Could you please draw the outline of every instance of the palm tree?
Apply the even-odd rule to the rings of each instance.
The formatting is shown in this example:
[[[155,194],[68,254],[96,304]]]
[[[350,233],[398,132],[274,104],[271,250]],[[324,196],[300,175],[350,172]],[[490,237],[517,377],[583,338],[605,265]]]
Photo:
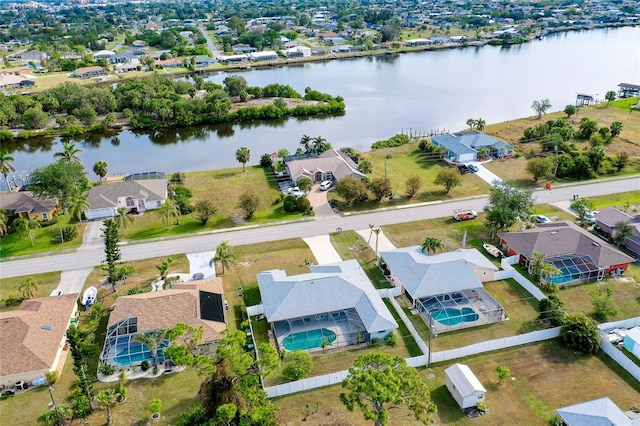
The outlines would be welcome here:
[[[93,169],[94,173],[99,176],[100,182],[101,183],[106,175],[108,174],[108,163],[104,161],[98,161],[94,164]]]
[[[611,102],[615,100],[616,98],[616,92],[612,91],[608,91],[605,95],[605,99],[607,102],[607,106],[609,106]]]
[[[471,118],[470,118],[466,121],[466,125],[469,126],[469,130],[472,130],[475,124],[475,119]]]
[[[621,132],[623,128],[623,124],[619,121],[614,121],[610,126],[610,134],[612,138],[618,136]]]
[[[9,218],[6,211],[4,210],[0,210],[0,236],[3,236],[7,234],[8,230],[8,225],[7,225]]]
[[[313,138],[305,134],[306,135],[303,135],[300,141],[300,145],[302,145],[304,149],[305,153],[307,153],[311,152],[311,145]]]
[[[424,241],[421,247],[423,252],[425,252],[428,254],[434,253],[438,250],[442,250],[444,246],[443,242],[440,240],[436,238],[432,237],[427,237]]]
[[[84,151],[80,148],[76,148],[76,143],[66,142],[62,143],[63,148],[63,152],[58,152],[54,154],[54,157],[64,161],[71,162],[75,162],[81,164],[82,162],[78,155],[80,153]]]
[[[107,413],[107,424],[110,425],[112,424],[112,417],[111,408],[115,406],[117,402],[118,396],[114,389],[108,389],[101,392],[96,395],[96,399],[100,407],[106,409]]]
[[[480,131],[483,131],[486,126],[486,122],[484,119],[480,118],[476,120],[475,121],[475,128]]]
[[[71,408],[65,405],[58,405],[54,410],[50,410],[44,413],[38,417],[37,422],[42,424],[54,426],[55,425],[65,425],[65,420],[73,415],[73,412]]]
[[[243,171],[244,173],[245,171],[245,165],[249,160],[250,162],[250,149],[246,147],[240,147],[236,152],[236,158],[238,162],[242,163]]]
[[[30,276],[20,283],[17,289],[22,292],[24,298],[32,298],[34,295],[34,289],[36,292],[39,288],[39,284],[33,276]]]
[[[369,174],[373,172],[373,166],[370,160],[366,159],[359,160],[361,161],[358,164],[358,170],[363,173],[365,174]]]
[[[321,154],[328,150],[330,145],[329,144],[325,138],[321,136],[320,136],[313,138],[313,152],[318,153],[316,154]]]
[[[70,200],[69,205],[69,212],[71,217],[77,220],[82,224],[82,216],[83,212],[90,209],[90,205],[87,199],[88,193],[84,192],[86,193],[76,195]]]
[[[129,265],[123,265],[118,269],[117,274],[118,280],[122,280],[122,284],[126,286],[126,279],[132,275],[134,271],[133,267]]]
[[[20,217],[13,222],[14,228],[15,226],[19,233],[23,235],[27,234],[30,239],[32,247],[34,246],[34,239],[35,229],[40,228],[40,224],[37,220],[33,219],[29,219],[22,217]]]
[[[136,334],[133,339],[138,342],[145,346],[149,349],[154,365],[154,370],[156,370],[157,358],[157,352],[160,346],[164,340],[167,330],[155,330],[157,331],[145,332]]]
[[[225,268],[229,268],[231,264],[235,258],[235,254],[234,254],[231,246],[229,246],[227,241],[223,241],[216,247],[216,254],[210,262],[210,266],[214,266],[216,262],[220,262],[222,266],[222,274],[226,273],[225,272]]]
[[[5,180],[8,190],[11,191],[11,187],[8,180],[8,176],[10,172],[14,172],[15,168],[12,164],[13,161],[15,161],[14,157],[10,156],[8,151],[2,150],[0,153],[0,170]]]
[[[117,216],[115,216],[114,220],[118,228],[123,230],[123,236],[129,226],[133,224],[135,220],[135,216],[126,214],[126,208],[117,208]]]
[[[164,224],[166,224],[168,230],[170,229],[172,224],[172,220],[178,218],[180,213],[178,208],[176,204],[172,200],[168,199],[158,207],[157,211],[161,217]]]

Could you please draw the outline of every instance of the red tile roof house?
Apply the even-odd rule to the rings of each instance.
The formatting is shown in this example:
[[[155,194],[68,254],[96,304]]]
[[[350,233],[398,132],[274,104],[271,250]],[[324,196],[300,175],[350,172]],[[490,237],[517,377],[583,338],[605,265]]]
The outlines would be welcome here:
[[[568,221],[539,224],[534,228],[516,232],[509,232],[498,234],[500,242],[508,256],[518,255],[521,264],[530,269],[531,260],[536,252],[544,253],[545,257],[545,263],[551,263],[559,269],[560,273],[547,280],[558,285],[572,285],[581,283],[601,280],[608,274],[620,274],[625,271],[634,259],[587,231]]]
[[[19,381],[31,382],[36,377],[44,376],[45,372],[57,369],[60,362],[64,362],[64,347],[66,343],[66,331],[72,318],[76,315],[78,294],[66,295],[26,300],[21,305],[19,309],[0,313],[0,385],[12,385]]]

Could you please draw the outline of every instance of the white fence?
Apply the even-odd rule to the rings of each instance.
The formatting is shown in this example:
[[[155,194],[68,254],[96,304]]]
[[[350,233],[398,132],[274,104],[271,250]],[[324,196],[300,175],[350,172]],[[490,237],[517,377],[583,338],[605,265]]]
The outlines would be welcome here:
[[[247,308],[247,313],[249,317],[251,317],[257,315],[264,314],[264,308],[262,304],[258,304],[260,305],[256,305],[248,307]]]
[[[640,381],[640,367],[637,365],[622,352],[612,344],[603,336],[600,337],[600,346],[603,351],[637,380]],[[634,327],[640,325],[640,316],[628,319],[614,322],[605,323],[598,326],[601,331],[615,329],[629,329]]]
[[[432,362],[440,362],[476,354],[486,352],[522,345],[555,338],[559,336],[560,327],[549,329],[536,331],[520,335],[487,341],[447,351],[435,352],[432,355]],[[266,388],[264,389],[269,397],[283,396],[288,394],[341,383],[348,374],[348,370],[344,370],[338,372],[287,383]],[[428,348],[425,347],[425,355],[405,359],[409,366],[416,367],[425,366],[428,362]],[[396,308],[400,308],[394,299],[390,299]],[[406,318],[401,309],[397,312]],[[415,342],[424,342],[418,337]]]
[[[410,333],[416,343],[419,347],[423,354],[428,354],[429,350],[427,346],[424,342],[411,322],[397,302],[394,298],[389,298],[391,303]]]
[[[499,274],[505,277],[499,279],[509,278],[513,278],[520,285],[524,288],[534,297],[538,300],[546,298],[543,292],[523,276],[517,271],[511,265],[518,263],[519,256],[515,255],[501,260],[501,264],[503,271],[496,273],[496,280]]]
[[[378,289],[377,291],[380,297],[383,298],[390,298],[397,297],[401,295],[401,288],[402,287],[399,286],[395,287],[382,289]]]

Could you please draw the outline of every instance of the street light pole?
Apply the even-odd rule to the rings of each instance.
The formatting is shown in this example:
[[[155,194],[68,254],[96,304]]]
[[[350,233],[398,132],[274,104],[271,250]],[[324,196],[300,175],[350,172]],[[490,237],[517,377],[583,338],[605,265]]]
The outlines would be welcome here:
[[[49,386],[49,391],[51,399],[51,403],[53,404],[56,414],[56,425],[61,425],[62,423],[60,413],[57,405],[54,398],[53,393],[54,388],[51,386]]]

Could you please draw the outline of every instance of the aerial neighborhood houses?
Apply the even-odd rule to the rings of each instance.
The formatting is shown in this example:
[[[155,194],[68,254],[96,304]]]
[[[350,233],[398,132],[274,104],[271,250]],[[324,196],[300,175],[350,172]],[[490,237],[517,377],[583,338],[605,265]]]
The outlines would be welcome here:
[[[93,186],[89,192],[87,199],[90,208],[84,212],[85,216],[88,220],[99,219],[118,216],[118,209],[124,209],[126,213],[142,213],[149,210],[158,208],[167,198],[167,179],[129,179],[121,182],[116,182],[106,185],[101,185]]]
[[[492,136],[476,131],[464,131],[451,134],[436,135],[432,139],[433,144],[437,146],[441,146],[445,148],[445,161],[464,163],[483,159],[489,157],[505,159],[512,156],[514,148],[506,143]]]
[[[20,191],[18,192],[0,192],[0,204],[3,210],[7,210],[30,220],[46,221],[51,220],[58,209],[58,200],[54,198],[42,198],[35,196],[32,192],[26,191]]]

